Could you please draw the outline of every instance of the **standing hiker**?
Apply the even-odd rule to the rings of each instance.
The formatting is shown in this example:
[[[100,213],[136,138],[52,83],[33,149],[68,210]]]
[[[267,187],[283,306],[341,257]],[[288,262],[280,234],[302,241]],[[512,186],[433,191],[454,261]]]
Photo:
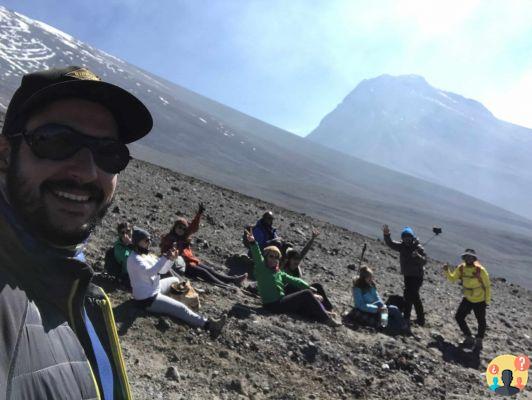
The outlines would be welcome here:
[[[416,323],[422,327],[425,323],[425,317],[422,302],[420,296],[420,289],[423,283],[424,271],[424,266],[427,260],[424,249],[420,244],[412,228],[408,227],[404,228],[401,234],[401,242],[392,241],[388,225],[383,225],[383,234],[386,245],[400,254],[400,265],[401,273],[404,278],[404,298],[405,302],[404,311],[404,318],[409,324],[412,307],[413,305],[415,309],[417,318]]]
[[[459,326],[465,337],[463,345],[467,347],[474,346],[481,346],[486,330],[486,309],[491,300],[491,291],[489,275],[485,268],[479,263],[476,253],[473,249],[466,249],[461,258],[463,261],[454,271],[450,271],[450,266],[446,263],[443,268],[445,275],[449,281],[454,282],[460,280],[463,288],[463,298],[456,313],[455,318]],[[474,339],[465,319],[472,310],[477,320],[478,328],[476,339]]]

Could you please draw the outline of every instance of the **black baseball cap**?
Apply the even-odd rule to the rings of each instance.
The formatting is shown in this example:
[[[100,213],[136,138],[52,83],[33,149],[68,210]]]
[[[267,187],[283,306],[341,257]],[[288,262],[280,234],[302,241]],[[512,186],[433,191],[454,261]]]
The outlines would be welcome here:
[[[59,99],[71,97],[87,99],[101,104],[111,111],[118,124],[119,138],[123,143],[131,143],[147,135],[152,128],[153,122],[150,112],[140,100],[127,91],[115,85],[103,81],[95,74],[85,67],[73,66],[64,67],[30,73],[23,76],[20,86],[13,95],[6,112],[2,134],[8,137],[21,131],[31,111],[38,107]]]

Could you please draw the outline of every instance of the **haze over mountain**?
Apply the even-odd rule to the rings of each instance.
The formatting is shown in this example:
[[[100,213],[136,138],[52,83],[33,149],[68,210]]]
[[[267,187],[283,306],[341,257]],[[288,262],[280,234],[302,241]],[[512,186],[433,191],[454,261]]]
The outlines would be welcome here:
[[[433,224],[443,225],[444,235],[427,246],[428,253],[435,258],[457,261],[456,256],[466,247],[475,247],[493,272],[532,288],[532,278],[529,268],[532,258],[532,223],[502,209],[455,191],[357,159],[274,127],[160,78],[90,46],[47,25],[0,7],[0,109],[5,107],[24,73],[53,66],[72,65],[87,66],[104,79],[126,88],[143,100],[154,115],[155,124],[153,132],[131,149],[136,157],[293,210],[304,212],[366,235],[379,236],[382,223],[390,223],[395,235],[406,224],[413,226],[424,240],[428,238]],[[258,215],[248,215],[249,223],[253,223]],[[138,190],[143,191],[143,182],[138,180]],[[184,205],[176,204],[176,210]]]
[[[324,117],[319,126],[307,136],[310,140],[374,163],[458,190],[530,218],[532,214],[530,199],[532,192],[532,170],[529,165],[532,148],[532,130],[499,120],[479,102],[432,87],[424,78],[414,75],[397,76],[383,75],[376,78],[362,81],[334,110]]]

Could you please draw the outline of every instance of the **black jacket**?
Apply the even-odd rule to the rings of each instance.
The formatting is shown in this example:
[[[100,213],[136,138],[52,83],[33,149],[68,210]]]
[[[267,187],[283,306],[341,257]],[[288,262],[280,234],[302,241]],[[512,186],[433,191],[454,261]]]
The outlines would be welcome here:
[[[412,243],[408,245],[403,242],[397,242],[392,240],[390,235],[384,235],[384,240],[388,247],[400,253],[400,263],[401,273],[405,276],[410,276],[423,277],[424,273],[424,266],[427,262],[427,258],[424,250],[417,239],[414,239]]]
[[[109,300],[101,288],[90,283],[94,272],[89,266],[66,253],[49,247],[31,238],[17,223],[5,200],[0,199],[0,400],[10,399],[103,399],[104,395],[95,354],[83,315],[85,311],[111,364],[114,399],[131,399],[130,390]]]

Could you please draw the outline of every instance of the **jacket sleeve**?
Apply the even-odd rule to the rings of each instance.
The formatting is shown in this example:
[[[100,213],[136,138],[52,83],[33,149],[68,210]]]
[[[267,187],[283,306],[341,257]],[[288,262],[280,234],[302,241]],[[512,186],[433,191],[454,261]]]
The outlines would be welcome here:
[[[491,299],[491,285],[489,275],[485,268],[481,268],[480,278],[484,286],[485,292],[485,298],[486,304],[490,305]]]
[[[356,287],[355,286],[354,291],[355,307],[360,310],[364,312],[371,313],[377,313],[378,311],[378,306],[374,304],[369,304],[365,301],[362,290],[360,288]]]
[[[187,229],[186,236],[188,238],[194,234],[199,230],[200,218],[201,220],[202,213],[198,211],[189,225]]]
[[[308,289],[310,286],[307,282],[300,278],[295,277],[288,274],[284,272],[281,272],[282,276],[283,283],[284,285],[289,284],[291,284],[301,289]]]
[[[310,237],[312,238],[308,241],[303,249],[300,254],[301,256],[301,260],[303,260],[308,252],[311,248],[315,239],[314,237]]]
[[[400,251],[402,246],[400,242],[393,241],[391,238],[391,235],[387,234],[389,235],[383,235],[384,241],[387,246],[392,249],[396,251]]]
[[[420,245],[419,244],[414,252],[415,253],[413,256],[419,264],[420,266],[424,266],[427,262],[427,257],[423,247]]]
[[[446,277],[449,281],[454,283],[455,282],[460,279],[461,279],[460,266],[459,264],[453,271],[448,270],[444,270],[444,273]]]
[[[126,266],[126,262],[128,257],[130,253],[130,249],[125,246],[117,244],[114,247],[114,255],[116,260],[120,265],[125,266]]]
[[[257,242],[256,241],[252,243],[250,248],[254,264],[254,269],[257,270],[263,268],[265,268],[264,263],[264,259],[262,255],[261,251]]]
[[[164,268],[168,269],[172,265],[172,261],[163,256],[160,257],[156,263],[152,266],[143,259],[137,255],[135,258],[135,262],[139,268],[145,271],[149,276],[153,276],[160,272]]]

